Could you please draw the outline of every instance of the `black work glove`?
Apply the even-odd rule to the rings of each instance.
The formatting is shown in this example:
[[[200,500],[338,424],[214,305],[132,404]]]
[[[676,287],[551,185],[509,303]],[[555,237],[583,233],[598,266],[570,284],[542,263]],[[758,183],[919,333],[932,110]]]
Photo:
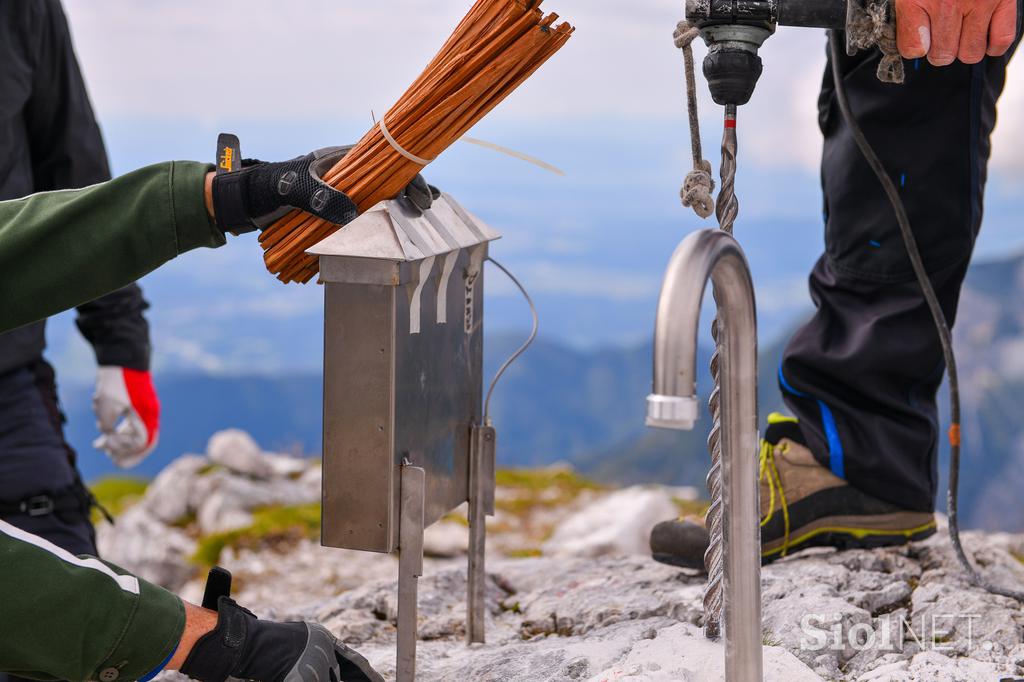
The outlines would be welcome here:
[[[270,163],[254,160],[242,160],[240,169],[227,172],[219,171],[213,180],[212,195],[216,223],[222,230],[236,235],[267,227],[293,209],[298,209],[335,224],[344,225],[358,217],[358,208],[347,195],[324,182],[322,176],[352,148],[332,146],[286,162]]]
[[[421,212],[428,210],[432,206],[432,202],[440,197],[441,193],[437,188],[429,184],[421,174],[417,174],[414,178],[404,189],[400,197],[410,203]]]
[[[218,139],[218,170],[213,182],[212,195],[216,224],[224,231],[237,235],[266,228],[293,209],[298,209],[338,225],[348,224],[358,216],[358,208],[347,195],[324,182],[322,178],[353,146],[324,148],[286,162],[270,163],[254,160],[242,160],[238,138],[229,134],[221,134]],[[404,189],[399,196],[420,212],[428,210],[441,191],[426,182],[422,175],[417,175]]]
[[[307,623],[280,623],[261,620],[226,596],[220,596],[217,601],[218,621],[216,628],[198,640],[179,672],[202,682],[224,682],[228,677],[261,682],[384,682],[380,674],[373,670],[364,657],[340,642],[324,626]]]

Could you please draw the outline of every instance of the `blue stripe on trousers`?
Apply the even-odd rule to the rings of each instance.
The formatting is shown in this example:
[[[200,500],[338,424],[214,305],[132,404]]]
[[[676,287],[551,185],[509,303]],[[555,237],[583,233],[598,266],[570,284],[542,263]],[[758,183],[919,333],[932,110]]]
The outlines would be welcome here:
[[[845,479],[845,459],[843,447],[833,413],[824,401],[816,399],[811,396],[792,387],[785,378],[780,364],[778,373],[780,384],[787,392],[798,397],[813,400],[817,403],[820,411],[822,424],[824,429],[829,448],[829,455],[830,469],[836,476]]]

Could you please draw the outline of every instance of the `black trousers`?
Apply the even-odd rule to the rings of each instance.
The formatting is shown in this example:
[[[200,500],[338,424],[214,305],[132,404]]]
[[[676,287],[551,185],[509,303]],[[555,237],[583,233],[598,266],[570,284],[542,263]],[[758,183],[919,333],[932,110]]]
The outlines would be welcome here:
[[[938,338],[903,245],[892,208],[841,118],[830,67],[826,72],[819,105],[820,123],[825,137],[822,170],[825,201],[826,249],[810,275],[810,290],[817,312],[788,343],[778,374],[786,405],[799,417],[802,430],[818,460],[858,489],[910,510],[933,511],[938,482],[937,454],[940,438],[936,399],[945,368]],[[923,60],[908,63],[905,86],[882,85],[877,79],[878,51],[849,58],[844,55],[839,66],[856,118],[900,189],[925,264],[948,320],[954,321],[962,285],[981,224],[991,134],[1010,56],[987,59],[974,67],[958,63],[937,69]]]
[[[42,537],[75,554],[96,555],[95,537],[84,492],[79,488],[80,478],[74,463],[74,452],[65,441],[52,368],[40,358],[33,364],[0,374],[0,500],[5,506],[38,496],[48,496],[60,501],[60,509],[56,512],[34,516],[22,513],[3,513],[3,520],[17,527]]]

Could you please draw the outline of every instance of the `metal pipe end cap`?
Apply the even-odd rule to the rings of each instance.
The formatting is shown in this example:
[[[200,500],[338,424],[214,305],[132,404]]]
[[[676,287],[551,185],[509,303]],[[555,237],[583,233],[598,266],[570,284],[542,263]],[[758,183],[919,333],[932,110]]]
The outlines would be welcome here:
[[[658,395],[652,394],[647,397],[647,409],[646,426],[657,428],[689,431],[694,429],[699,413],[699,408],[697,396],[682,397]]]

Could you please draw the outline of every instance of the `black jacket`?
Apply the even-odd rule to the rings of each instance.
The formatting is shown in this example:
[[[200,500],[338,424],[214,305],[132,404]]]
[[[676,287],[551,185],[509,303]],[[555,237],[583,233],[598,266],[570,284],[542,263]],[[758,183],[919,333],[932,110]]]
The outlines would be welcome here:
[[[59,0],[0,0],[0,200],[16,198],[42,191],[79,188],[110,179],[110,174],[104,145],[75,56],[67,23]],[[77,327],[94,348],[99,364],[123,366],[141,370],[149,369],[149,329],[142,312],[148,307],[138,286],[132,285],[78,308]],[[0,374],[39,360],[45,347],[45,321],[25,326],[0,336]]]

